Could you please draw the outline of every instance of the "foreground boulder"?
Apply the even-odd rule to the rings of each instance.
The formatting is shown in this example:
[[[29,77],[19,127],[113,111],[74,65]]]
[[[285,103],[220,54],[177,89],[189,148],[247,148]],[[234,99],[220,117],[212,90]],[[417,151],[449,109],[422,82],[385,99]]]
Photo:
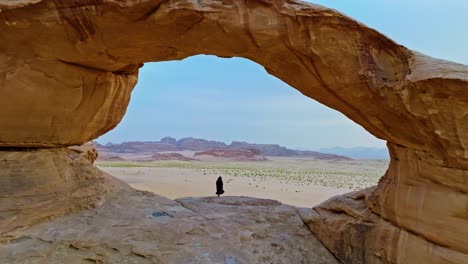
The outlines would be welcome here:
[[[57,150],[58,153],[42,151],[35,153],[14,152],[8,155],[22,155],[25,166],[34,165],[38,170],[32,177],[19,182],[15,193],[6,193],[2,188],[0,218],[0,263],[204,263],[302,263],[335,264],[339,261],[321,244],[304,224],[295,207],[284,205],[276,201],[243,197],[199,198],[186,198],[175,201],[147,192],[134,190],[126,184],[93,168],[89,162],[73,160],[80,157],[70,150]],[[45,168],[62,170],[48,163],[46,158],[39,162],[35,161],[46,155],[51,162],[71,165],[88,177],[95,174],[95,178],[84,179],[72,173],[58,173],[67,177],[62,178],[53,173],[48,177]],[[69,186],[68,190],[56,188]],[[61,152],[63,161],[57,158]],[[9,203],[11,208],[4,208]]]
[[[341,260],[346,263],[468,263],[468,234],[467,217],[468,193],[467,185],[460,182],[468,177],[468,171],[454,168],[442,168],[423,159],[420,154],[401,147],[391,146],[390,151],[393,158],[390,163],[390,168],[377,186],[361,191],[333,198],[316,207],[312,211],[302,210],[304,220],[321,241]]]
[[[14,233],[30,227],[35,224],[54,219],[68,214],[97,206],[105,199],[106,195],[114,189],[116,180],[112,177],[108,176],[92,165],[89,160],[75,151],[65,148],[59,149],[15,149],[0,151],[0,241],[14,237]]]
[[[40,157],[51,164],[37,171],[28,163],[38,159],[11,152],[6,147],[40,148],[79,145],[98,137],[116,126],[124,114],[138,76],[138,69],[146,62],[182,59],[196,54],[209,54],[224,57],[244,57],[263,65],[267,71],[291,85],[305,95],[343,113],[377,137],[388,141],[392,162],[385,176],[378,186],[350,202],[349,197],[340,198],[316,208],[316,215],[307,223],[321,240],[340,260],[367,263],[460,263],[460,257],[468,260],[468,213],[467,209],[468,177],[468,66],[428,57],[399,45],[381,34],[334,10],[293,0],[193,0],[92,1],[24,0],[18,1],[0,0],[0,92],[0,144],[5,150],[0,180],[3,184],[0,211],[8,219],[0,225],[3,231],[26,228],[38,222],[96,205],[107,185],[96,183],[94,193],[92,187],[98,178],[90,166],[72,166],[76,159],[61,155],[53,161]],[[349,228],[354,229],[361,244],[346,237]],[[31,214],[29,208],[38,208],[41,214]],[[335,219],[331,228],[324,224],[330,219]],[[64,169],[47,173],[54,166]],[[366,212],[366,216],[355,214],[356,210]],[[63,196],[63,202],[50,201]],[[346,215],[336,208],[347,208]],[[76,200],[66,193],[77,194]],[[18,239],[26,244],[29,239]],[[57,206],[57,212],[48,209]]]

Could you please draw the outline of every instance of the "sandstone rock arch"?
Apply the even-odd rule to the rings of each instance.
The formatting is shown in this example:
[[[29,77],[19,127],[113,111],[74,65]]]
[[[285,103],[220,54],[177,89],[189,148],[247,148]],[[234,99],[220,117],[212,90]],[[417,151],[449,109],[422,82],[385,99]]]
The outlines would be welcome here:
[[[335,11],[319,6],[291,0],[222,0],[151,0],[135,1],[113,0],[38,0],[0,1],[0,37],[7,41],[0,42],[0,105],[4,106],[0,114],[0,147],[57,148],[84,143],[115,127],[123,116],[138,75],[138,69],[144,62],[180,59],[197,54],[208,54],[224,57],[244,57],[263,65],[269,73],[278,77],[308,96],[343,113],[379,138],[387,140],[392,159],[389,169],[377,187],[330,201],[316,208],[313,214],[303,215],[311,229],[338,258],[346,262],[409,262],[416,259],[437,263],[447,262],[460,263],[467,258],[468,249],[468,66],[434,59],[401,46],[379,33]]]

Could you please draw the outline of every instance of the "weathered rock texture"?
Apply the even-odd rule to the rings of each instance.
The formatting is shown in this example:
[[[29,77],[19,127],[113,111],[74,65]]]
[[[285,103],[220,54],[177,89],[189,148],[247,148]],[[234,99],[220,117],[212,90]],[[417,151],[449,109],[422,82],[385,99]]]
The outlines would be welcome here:
[[[68,148],[70,149],[81,155],[83,158],[87,159],[90,163],[94,164],[99,155],[97,149],[92,142],[89,142],[79,146],[72,146]]]
[[[211,54],[223,57],[241,56],[250,59],[264,66],[268,72],[287,82],[305,95],[343,113],[376,136],[388,141],[392,159],[389,170],[377,187],[356,198],[340,198],[319,207],[309,225],[333,253],[343,261],[405,263],[459,263],[468,260],[468,211],[467,207],[468,179],[468,67],[436,59],[408,50],[375,31],[333,10],[290,0],[148,0],[136,1],[114,0],[26,0],[16,1],[0,0],[0,85],[2,95],[0,99],[0,145],[7,147],[60,147],[87,142],[115,127],[123,116],[138,75],[138,69],[144,62],[182,59],[195,54]],[[346,237],[346,230],[354,229],[362,245]],[[14,178],[10,169],[1,179]],[[326,223],[333,220],[333,229]]]
[[[104,203],[95,209],[85,211],[35,226],[7,238],[5,242],[0,244],[0,263],[7,263],[182,263],[195,263],[206,264],[225,263],[229,264],[242,263],[300,263],[335,264],[339,263],[335,258],[314,236],[304,224],[296,209],[275,201],[242,197],[202,198],[187,198],[175,201],[147,192],[133,190],[124,183],[120,183],[119,188],[110,193]]]
[[[392,158],[388,171],[376,187],[342,196],[333,198],[317,207],[313,213],[304,219],[311,229],[318,237],[338,258],[346,263],[468,263],[468,170],[438,166],[430,163],[417,151],[388,144]]]
[[[115,186],[115,180],[93,166],[86,158],[75,152],[66,148],[60,149],[40,149],[36,150],[26,149],[12,149],[8,151],[0,151],[0,242],[14,235],[14,233],[26,229],[35,224],[85,209],[99,205],[105,197]]]

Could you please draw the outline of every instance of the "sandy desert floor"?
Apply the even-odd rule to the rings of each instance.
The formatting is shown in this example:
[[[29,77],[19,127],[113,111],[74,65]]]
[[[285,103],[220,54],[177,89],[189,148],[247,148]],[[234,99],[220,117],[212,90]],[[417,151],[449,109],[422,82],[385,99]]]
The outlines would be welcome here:
[[[137,162],[121,162],[101,161],[97,162],[98,167],[110,174],[128,183],[134,188],[153,192],[174,199],[184,197],[215,196],[215,181],[220,175],[223,179],[225,195],[234,196],[247,196],[274,199],[290,205],[305,207],[311,207],[333,196],[375,185],[388,168],[388,161],[373,161],[365,160],[343,161],[325,161],[291,158],[274,158],[268,157],[269,161],[261,162],[217,161],[206,162],[200,161],[187,162],[171,161]]]

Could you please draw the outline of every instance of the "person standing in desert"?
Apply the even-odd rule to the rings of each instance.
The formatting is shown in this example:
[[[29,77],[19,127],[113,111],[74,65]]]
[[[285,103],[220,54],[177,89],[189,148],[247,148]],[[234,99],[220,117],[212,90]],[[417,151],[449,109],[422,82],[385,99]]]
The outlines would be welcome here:
[[[222,177],[218,177],[217,181],[216,182],[216,193],[219,198],[220,196],[220,195],[224,193],[223,186],[223,184]]]

